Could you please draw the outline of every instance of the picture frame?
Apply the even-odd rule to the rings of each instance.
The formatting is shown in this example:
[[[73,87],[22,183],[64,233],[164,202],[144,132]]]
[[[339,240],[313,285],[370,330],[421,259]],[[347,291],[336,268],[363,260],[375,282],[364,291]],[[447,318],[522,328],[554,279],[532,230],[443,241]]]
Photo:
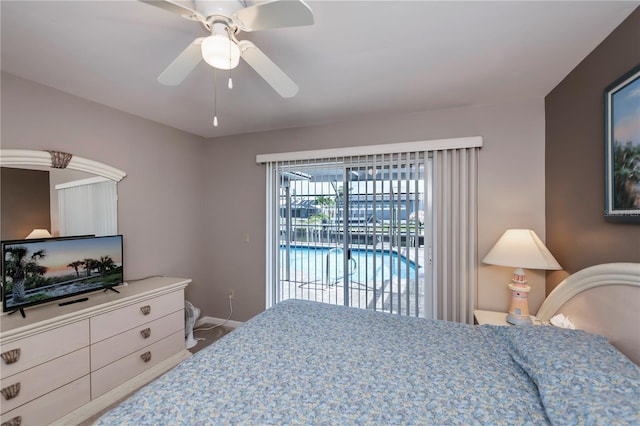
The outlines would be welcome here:
[[[605,138],[606,142],[605,165],[605,219],[611,221],[640,223],[640,63],[604,89],[605,112]]]

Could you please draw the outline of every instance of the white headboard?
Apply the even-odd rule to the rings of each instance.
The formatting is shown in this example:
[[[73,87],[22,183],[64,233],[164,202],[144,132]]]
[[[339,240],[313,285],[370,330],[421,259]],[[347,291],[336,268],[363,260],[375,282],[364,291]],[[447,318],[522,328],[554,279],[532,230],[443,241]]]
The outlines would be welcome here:
[[[605,336],[613,345],[635,363],[640,366],[640,263],[607,263],[586,268],[573,274],[560,283],[548,296],[536,314],[542,321],[548,321],[552,316],[561,313],[568,317],[578,329]]]

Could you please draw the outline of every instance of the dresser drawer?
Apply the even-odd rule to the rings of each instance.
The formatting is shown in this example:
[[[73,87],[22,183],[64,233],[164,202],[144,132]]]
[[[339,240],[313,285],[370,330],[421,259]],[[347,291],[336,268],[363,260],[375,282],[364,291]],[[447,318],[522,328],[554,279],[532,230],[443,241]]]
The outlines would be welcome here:
[[[4,378],[18,373],[27,369],[59,357],[89,345],[89,319],[70,324],[18,340],[9,344],[3,344],[0,350],[2,354],[2,361],[0,361],[0,378]],[[16,362],[8,363],[12,358],[17,358]]]
[[[95,343],[143,324],[167,315],[176,311],[184,309],[184,292],[181,290],[129,305],[117,310],[99,315],[91,318],[91,342]]]
[[[184,332],[180,331],[151,345],[141,349],[127,356],[96,371],[92,372],[91,394],[92,400],[121,384],[179,352],[183,349],[185,345]],[[143,359],[144,354],[149,354],[150,358],[146,363]]]
[[[23,426],[38,425],[43,425],[48,424],[78,408],[90,401],[90,381],[89,374],[85,376],[19,407],[6,413],[3,411],[0,420],[3,424],[19,417]]]
[[[89,348],[85,347],[79,350],[3,379],[0,384],[3,394],[0,398],[0,412],[5,413],[81,377],[89,374]],[[8,400],[3,393],[19,389],[19,391],[13,391],[16,395]]]
[[[184,333],[184,310],[180,310],[151,322],[143,324],[135,328],[96,343],[91,346],[91,370],[94,371],[103,367],[121,358],[169,336],[179,331]]]

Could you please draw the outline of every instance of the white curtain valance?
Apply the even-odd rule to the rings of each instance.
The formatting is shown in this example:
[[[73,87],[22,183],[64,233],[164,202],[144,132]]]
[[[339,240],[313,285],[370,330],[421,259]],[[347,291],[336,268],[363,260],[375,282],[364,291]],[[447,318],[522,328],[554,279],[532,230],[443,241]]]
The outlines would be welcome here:
[[[478,148],[483,146],[483,138],[479,136],[470,137],[454,138],[386,144],[326,149],[282,153],[264,154],[260,154],[255,157],[258,164],[286,161],[313,160],[338,157],[349,157],[365,155],[390,154],[401,152],[437,151],[442,150],[474,148]]]

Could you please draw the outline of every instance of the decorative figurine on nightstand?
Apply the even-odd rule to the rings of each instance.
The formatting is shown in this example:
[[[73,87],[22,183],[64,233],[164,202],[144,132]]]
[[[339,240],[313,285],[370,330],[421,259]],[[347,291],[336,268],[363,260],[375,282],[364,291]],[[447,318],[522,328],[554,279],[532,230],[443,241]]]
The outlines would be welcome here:
[[[531,288],[527,283],[526,274],[522,268],[550,270],[558,270],[562,268],[533,230],[524,229],[508,229],[502,236],[482,261],[485,263],[502,266],[510,266],[516,268],[512,276],[512,282],[508,286],[511,291],[511,299],[507,322],[516,325],[532,325],[532,321],[529,315],[528,302],[527,298]]]

